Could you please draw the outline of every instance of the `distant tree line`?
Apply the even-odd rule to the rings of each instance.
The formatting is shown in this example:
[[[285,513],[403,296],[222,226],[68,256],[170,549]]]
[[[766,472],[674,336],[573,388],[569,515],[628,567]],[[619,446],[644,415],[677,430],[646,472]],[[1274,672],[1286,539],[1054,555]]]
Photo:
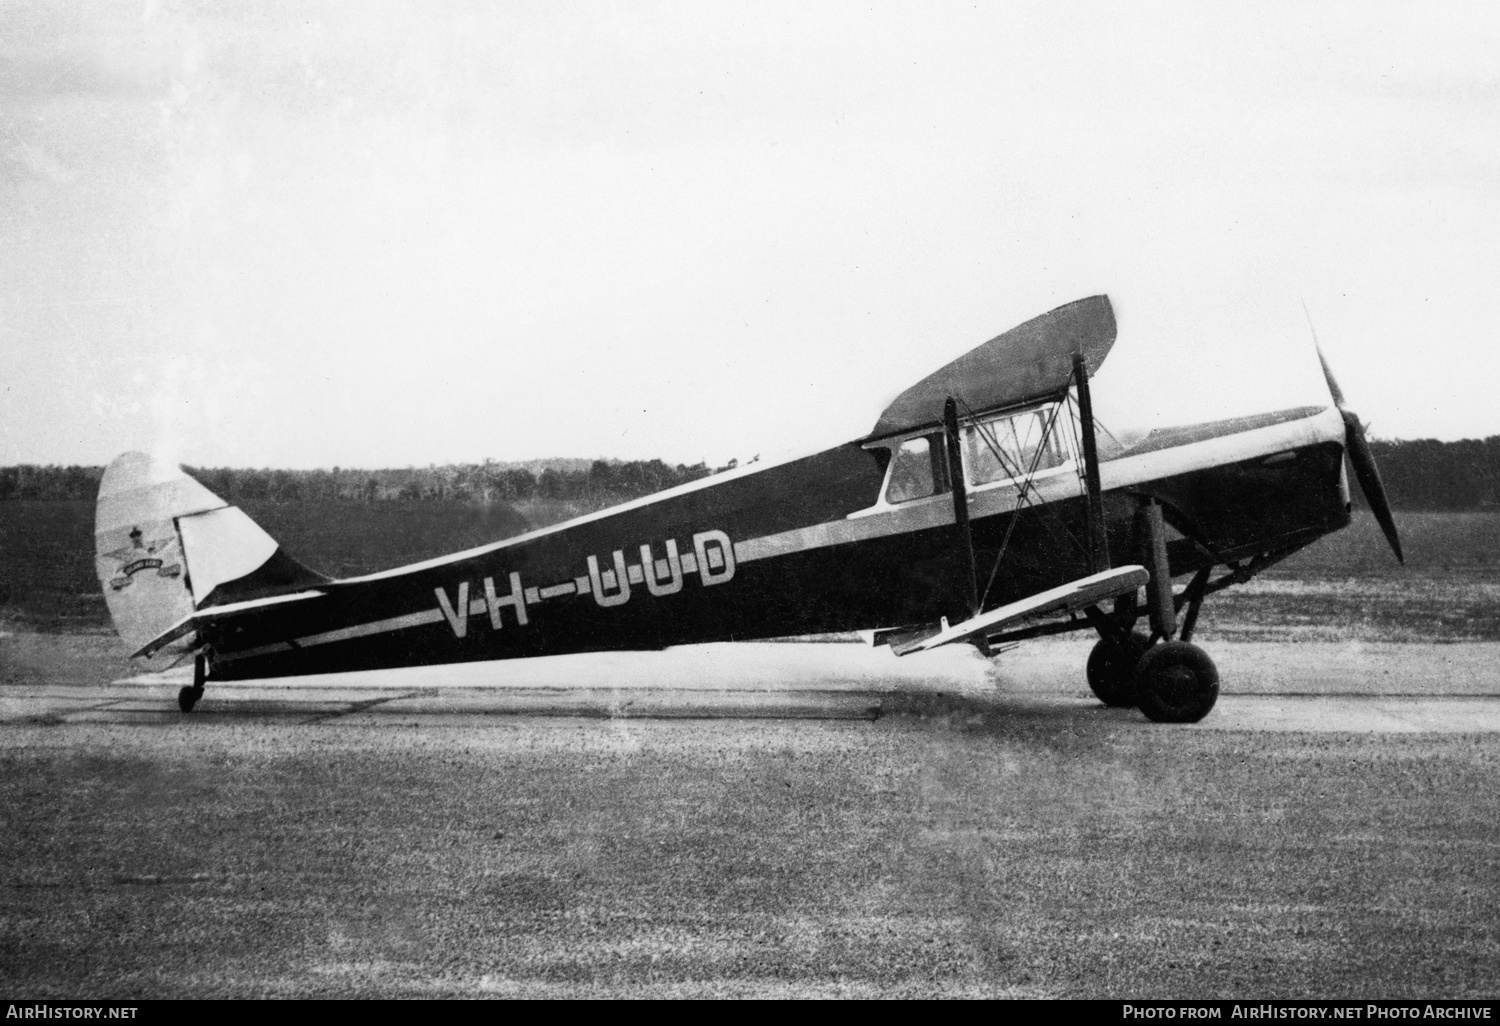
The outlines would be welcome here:
[[[622,462],[597,459],[585,467],[577,460],[559,460],[538,470],[489,460],[483,463],[377,470],[344,469],[299,471],[266,469],[186,468],[204,485],[231,503],[243,500],[298,501],[319,499],[355,502],[418,501],[473,503],[546,499],[634,498],[698,479],[736,466],[669,465],[660,460]],[[1481,440],[1439,441],[1371,440],[1393,506],[1414,510],[1468,510],[1500,507],[1500,435]],[[0,499],[94,499],[103,467],[21,465],[0,467]],[[1358,487],[1351,487],[1356,502],[1361,502]]]
[[[1432,439],[1412,440],[1371,440],[1371,446],[1393,506],[1411,510],[1464,510],[1500,508],[1500,436],[1491,436],[1482,440],[1473,439],[1445,442]],[[1358,486],[1351,481],[1351,491],[1357,504],[1364,505]]]
[[[733,459],[726,467],[710,468],[705,463],[671,466],[660,460],[622,462],[601,459],[577,468],[578,460],[560,460],[535,472],[531,468],[488,461],[484,463],[376,470],[334,469],[305,471],[276,469],[184,468],[206,487],[230,503],[246,500],[293,501],[318,500],[377,502],[397,500],[472,503],[545,499],[635,498],[734,468]],[[0,468],[0,499],[94,499],[104,467],[18,465]]]
[[[61,499],[90,498],[95,497],[103,468],[91,466],[53,466],[20,465],[0,467],[0,499]]]

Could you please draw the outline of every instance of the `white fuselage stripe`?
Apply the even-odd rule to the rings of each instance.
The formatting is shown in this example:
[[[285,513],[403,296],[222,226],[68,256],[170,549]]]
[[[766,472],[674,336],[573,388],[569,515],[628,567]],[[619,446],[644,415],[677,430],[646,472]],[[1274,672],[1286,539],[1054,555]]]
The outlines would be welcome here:
[[[1133,456],[1128,454],[1100,466],[1102,486],[1106,491],[1241,461],[1322,442],[1343,440],[1344,424],[1337,411],[1332,409],[1304,419]],[[735,556],[742,563],[836,545],[852,543],[953,524],[955,520],[951,493],[945,493],[876,512],[861,511],[848,518],[735,543]],[[969,516],[975,520],[1011,511],[1020,505],[1018,488],[1008,482],[969,491]],[[1084,488],[1075,474],[1062,474],[1034,482],[1029,502],[1048,503],[1079,496]]]
[[[1345,439],[1345,424],[1337,409],[1330,407],[1310,417],[1131,456],[1127,451],[1114,460],[1100,464],[1101,486],[1106,491],[1149,481],[1240,462],[1321,443],[1336,442],[1342,445]]]
[[[303,648],[440,622],[445,619],[441,608],[427,610],[298,638],[291,642],[281,642],[236,652],[225,653],[217,658],[227,661],[287,651],[294,648]]]

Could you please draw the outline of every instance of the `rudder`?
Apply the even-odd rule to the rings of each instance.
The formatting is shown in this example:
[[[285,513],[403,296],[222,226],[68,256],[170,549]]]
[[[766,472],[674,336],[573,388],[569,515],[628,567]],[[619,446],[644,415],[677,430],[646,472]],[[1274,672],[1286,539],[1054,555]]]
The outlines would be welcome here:
[[[96,570],[117,633],[135,651],[198,608],[253,598],[324,582],[328,579],[295,561],[238,507],[231,506],[174,465],[164,464],[140,452],[129,452],[112,461],[102,477],[96,509]]]

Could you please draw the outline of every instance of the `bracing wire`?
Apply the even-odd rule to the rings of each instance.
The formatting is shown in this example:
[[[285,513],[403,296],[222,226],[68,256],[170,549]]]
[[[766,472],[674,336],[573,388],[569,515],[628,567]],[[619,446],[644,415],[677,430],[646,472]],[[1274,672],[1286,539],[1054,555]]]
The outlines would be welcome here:
[[[1008,524],[980,600],[982,609],[994,584],[1022,509],[1027,507],[1038,508],[1051,514],[1071,540],[1082,549],[1082,544],[1055,511],[1048,510],[1048,504],[1041,501],[1033,481],[1048,440],[1051,436],[1063,403],[1055,404],[1042,431],[1028,468],[1023,471],[1018,460],[1013,460],[1000,448],[997,435],[981,422],[970,405],[960,399],[973,428],[999,463],[1003,471],[1010,476],[1017,493],[1017,506]],[[965,487],[967,482],[959,482],[956,486]],[[955,439],[955,444],[960,444],[960,439]],[[1071,403],[1071,394],[1066,401]]]

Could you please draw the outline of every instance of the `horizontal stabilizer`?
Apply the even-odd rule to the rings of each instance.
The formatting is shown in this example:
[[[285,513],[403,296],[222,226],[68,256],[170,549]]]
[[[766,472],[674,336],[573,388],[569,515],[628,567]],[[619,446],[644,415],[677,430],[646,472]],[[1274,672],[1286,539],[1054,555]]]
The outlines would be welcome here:
[[[183,617],[165,631],[153,638],[132,654],[132,657],[149,657],[170,643],[205,625],[258,611],[273,606],[320,597],[325,592],[314,590],[285,595],[275,596],[204,608]]]
[[[928,650],[949,643],[987,637],[1018,621],[1046,614],[1064,611],[1073,612],[1104,600],[1134,591],[1148,581],[1149,573],[1143,566],[1129,565],[1108,570],[1032,596],[963,621],[927,637],[891,647],[898,656]]]

